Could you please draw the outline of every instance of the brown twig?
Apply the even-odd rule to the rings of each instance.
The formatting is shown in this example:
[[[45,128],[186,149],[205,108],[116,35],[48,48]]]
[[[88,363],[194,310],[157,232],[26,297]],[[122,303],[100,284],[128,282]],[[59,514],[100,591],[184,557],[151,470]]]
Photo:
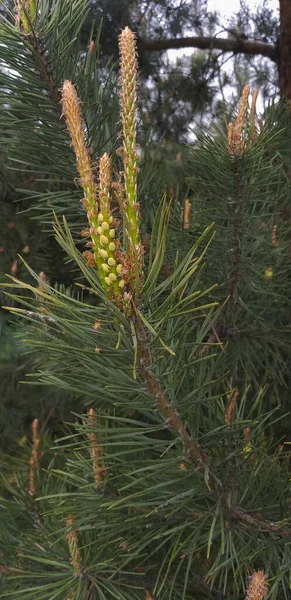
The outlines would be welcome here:
[[[234,411],[239,393],[238,388],[234,388],[231,392],[228,397],[230,401],[226,414],[226,424],[230,426],[232,431],[231,435],[232,457],[231,482],[232,480],[232,500],[235,505],[238,493],[237,476],[236,446],[235,437],[233,434],[234,424]]]
[[[90,447],[89,449],[92,460],[93,466],[94,479],[99,489],[103,489],[104,483],[105,474],[104,465],[102,459],[102,453],[100,445],[97,440],[94,430],[88,432],[89,443]],[[97,416],[96,411],[91,407],[88,412],[88,423],[92,428],[97,422]]]
[[[61,99],[61,95],[57,83],[51,70],[48,64],[45,54],[45,49],[40,39],[35,35],[28,35],[28,40],[34,52],[34,57],[37,68],[42,82],[49,93],[51,99],[58,107],[61,113],[60,105]]]
[[[142,323],[139,317],[135,314],[134,322],[136,330],[139,351],[138,360],[140,373],[145,381],[149,392],[154,396],[156,407],[163,416],[171,429],[182,439],[189,455],[197,465],[199,469],[204,470],[208,469],[209,465],[208,458],[203,453],[196,442],[192,438],[191,434],[184,425],[179,413],[170,406],[158,380],[153,372],[152,367],[151,351],[147,341],[147,336]]]
[[[205,50],[221,50],[224,52],[241,53],[247,55],[260,55],[269,58],[275,62],[277,61],[277,49],[275,45],[254,40],[230,39],[202,36],[194,37],[173,38],[154,40],[139,40],[138,45],[139,52],[162,51],[170,49],[174,49],[190,47]]]

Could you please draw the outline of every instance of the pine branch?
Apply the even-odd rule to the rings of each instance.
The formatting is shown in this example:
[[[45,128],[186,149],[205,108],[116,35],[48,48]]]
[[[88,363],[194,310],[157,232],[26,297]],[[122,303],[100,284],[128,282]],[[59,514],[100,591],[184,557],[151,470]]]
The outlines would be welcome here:
[[[137,316],[134,321],[136,329],[139,348],[139,366],[140,372],[146,383],[148,391],[155,397],[155,402],[158,409],[168,424],[170,428],[174,430],[178,437],[181,437],[187,450],[189,455],[198,466],[198,470],[208,471],[209,467],[209,460],[201,450],[198,445],[193,439],[190,431],[184,424],[178,412],[173,409],[169,404],[166,396],[162,389],[159,381],[151,368],[151,362],[150,358],[151,354],[150,348],[147,342],[147,337],[142,322]],[[211,473],[209,473],[212,487],[217,484]]]
[[[247,55],[260,55],[271,59],[272,61],[277,62],[277,49],[275,45],[254,40],[234,39],[226,39],[211,37],[199,36],[195,37],[174,38],[155,40],[139,40],[138,45],[139,52],[165,51],[163,50],[191,47],[206,50],[218,49],[224,52],[241,53]]]
[[[190,458],[196,466],[196,469],[203,472],[208,489],[215,492],[218,499],[224,507],[226,511],[231,513],[232,518],[237,520],[250,527],[282,536],[291,536],[291,528],[285,527],[278,523],[264,519],[260,516],[253,516],[244,511],[244,509],[234,504],[229,505],[229,498],[221,486],[218,479],[210,465],[209,458],[194,439],[188,427],[183,422],[178,412],[173,409],[170,405],[158,379],[155,374],[152,367],[152,359],[150,347],[144,326],[135,310],[135,315],[133,319],[136,331],[139,352],[138,355],[138,369],[146,384],[147,389],[155,399],[155,406],[173,431],[182,440]]]
[[[50,68],[45,55],[46,49],[44,43],[39,36],[35,27],[36,19],[36,11],[33,17],[30,13],[32,8],[29,3],[23,11],[23,7],[19,4],[15,24],[19,27],[25,43],[27,47],[32,53],[35,63],[36,69],[38,70],[41,80],[49,94],[51,100],[59,106],[61,98],[55,78]]]
[[[238,506],[232,506],[231,510],[233,517],[241,521],[247,525],[258,529],[262,531],[267,531],[271,533],[276,534],[282,537],[291,535],[291,527],[285,527],[279,523],[267,520],[262,519],[261,516],[253,516],[244,511],[244,509]]]

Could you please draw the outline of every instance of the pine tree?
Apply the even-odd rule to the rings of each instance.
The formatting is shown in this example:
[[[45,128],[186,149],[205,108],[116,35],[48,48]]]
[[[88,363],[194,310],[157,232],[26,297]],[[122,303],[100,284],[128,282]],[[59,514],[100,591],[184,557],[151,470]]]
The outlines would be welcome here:
[[[11,459],[13,467],[2,477],[0,561],[0,598],[82,600],[160,600],[203,599],[254,600],[290,598],[290,563],[289,455],[270,433],[282,413],[278,404],[270,409],[266,387],[268,370],[272,395],[288,379],[283,370],[289,348],[288,253],[290,249],[288,217],[282,218],[288,183],[288,151],[282,126],[284,111],[273,110],[260,125],[255,118],[255,100],[249,109],[249,88],[245,89],[237,116],[227,130],[214,131],[212,136],[201,133],[197,146],[189,155],[191,195],[182,203],[159,197],[159,182],[150,209],[145,203],[149,187],[137,147],[137,60],[134,34],[126,27],[119,36],[120,62],[119,93],[121,134],[111,142],[117,126],[93,113],[107,81],[98,81],[90,49],[85,58],[76,41],[85,13],[83,1],[42,3],[37,6],[30,0],[18,3],[17,22],[3,22],[7,65],[6,87],[9,156],[50,175],[49,189],[40,181],[33,196],[39,200],[43,220],[53,219],[56,239],[76,278],[70,289],[51,283],[22,257],[28,276],[23,280],[11,274],[4,286],[11,314],[19,318],[26,330],[25,342],[35,360],[34,382],[74,396],[75,408],[70,423],[65,423],[57,440],[37,417],[32,423],[31,444]],[[240,331],[239,345],[225,343],[235,326]],[[21,63],[21,77],[11,77],[12,61]],[[17,86],[16,107],[8,101],[13,85]],[[27,94],[30,90],[31,105],[19,100]],[[255,361],[249,355],[255,345]],[[47,90],[59,95],[53,100]]]

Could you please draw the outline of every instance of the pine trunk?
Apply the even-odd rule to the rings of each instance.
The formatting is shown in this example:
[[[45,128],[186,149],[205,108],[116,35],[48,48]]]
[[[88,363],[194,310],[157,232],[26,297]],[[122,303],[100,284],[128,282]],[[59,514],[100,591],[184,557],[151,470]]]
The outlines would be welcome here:
[[[279,59],[279,70],[280,88],[282,96],[283,96],[291,100],[291,4],[290,0],[280,0],[280,36]]]

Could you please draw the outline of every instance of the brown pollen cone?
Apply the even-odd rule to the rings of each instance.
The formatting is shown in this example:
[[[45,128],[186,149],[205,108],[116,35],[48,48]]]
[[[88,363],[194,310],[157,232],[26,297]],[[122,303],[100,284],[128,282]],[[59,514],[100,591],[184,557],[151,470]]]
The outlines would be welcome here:
[[[249,585],[247,591],[246,600],[264,600],[266,596],[268,587],[266,581],[266,576],[263,570],[258,571],[253,573],[249,578]]]

